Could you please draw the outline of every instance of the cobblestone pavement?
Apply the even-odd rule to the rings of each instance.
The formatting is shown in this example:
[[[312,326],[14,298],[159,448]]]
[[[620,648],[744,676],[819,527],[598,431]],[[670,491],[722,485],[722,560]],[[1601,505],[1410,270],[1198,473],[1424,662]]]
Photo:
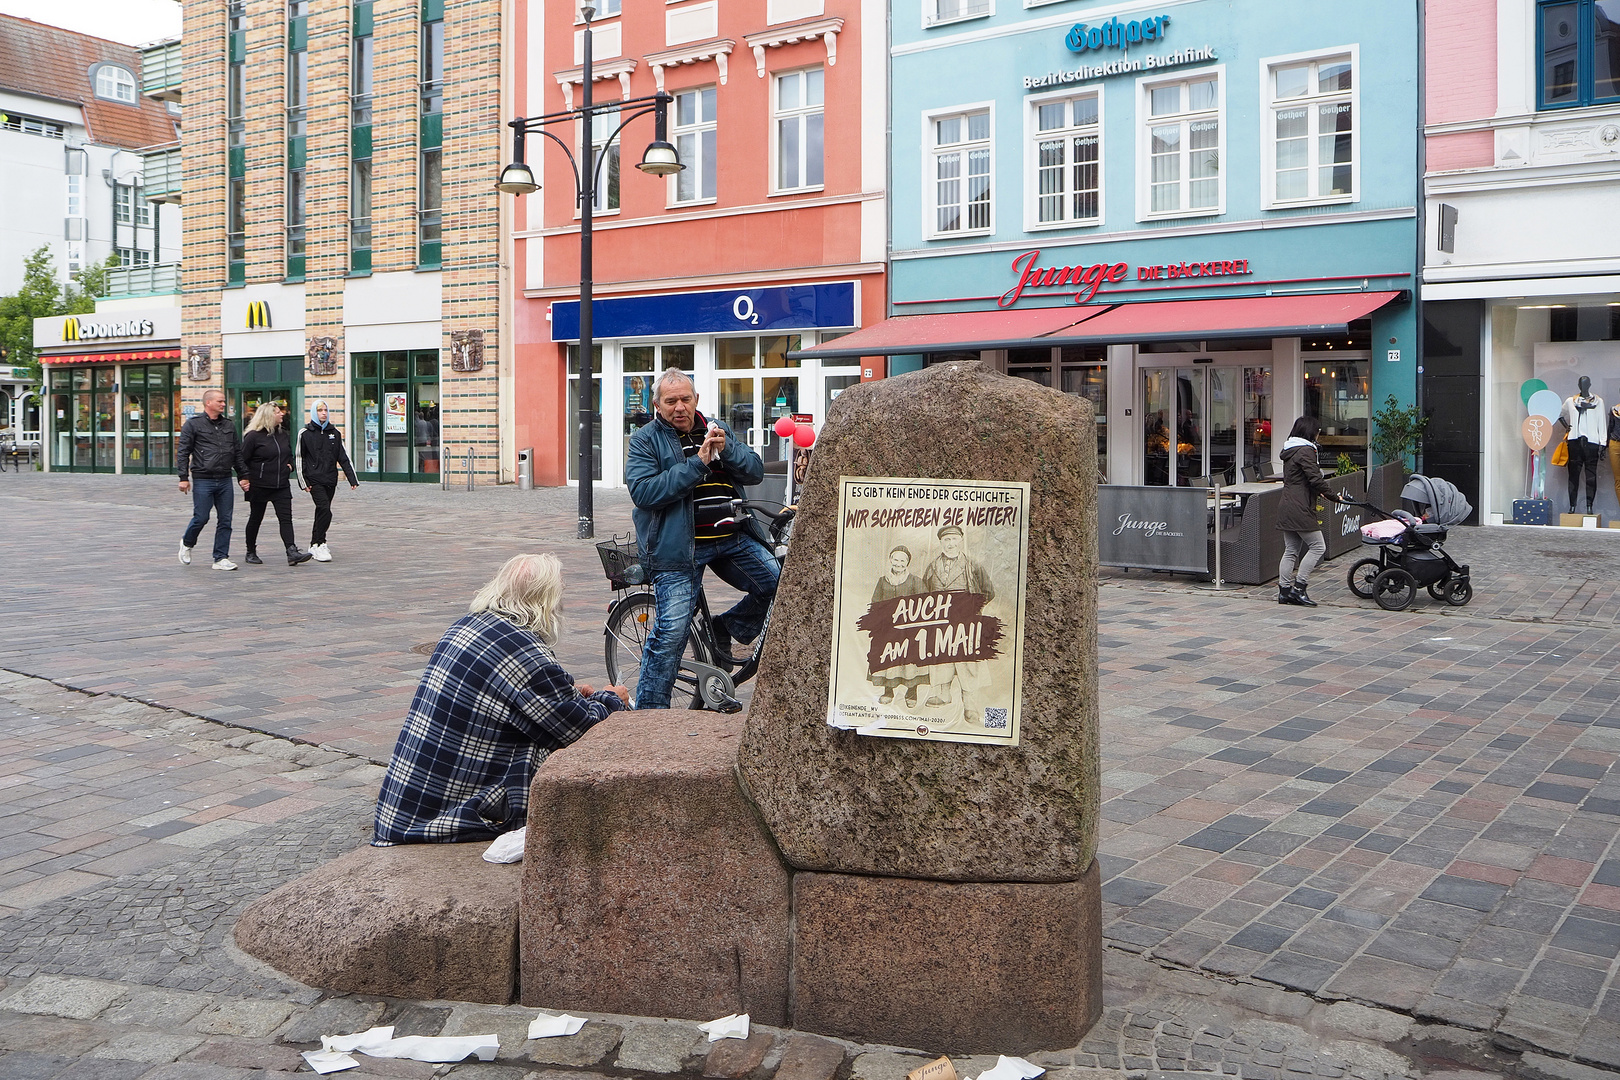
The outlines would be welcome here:
[[[1169,575],[1105,572],[1100,596],[1104,777],[1103,865],[1110,1010],[1086,1043],[1047,1065],[1156,1075],[1215,1070],[1253,1080],[1483,1071],[1575,1080],[1586,1065],[1620,1066],[1620,686],[1610,582],[1620,581],[1620,535],[1460,529],[1451,547],[1474,567],[1475,603],[1387,614],[1344,589],[1345,558],[1325,565],[1312,588],[1322,608],[1279,607],[1269,587],[1214,593]],[[0,590],[9,623],[0,668],[57,682],[0,675],[0,997],[0,1075],[151,1076],[241,1076],[229,1069],[284,1068],[302,1016],[388,1015],[458,1020],[467,1007],[327,999],[236,958],[224,943],[230,920],[252,898],[364,838],[376,781],[424,661],[410,646],[433,641],[497,564],[519,550],[552,550],[565,560],[573,629],[559,651],[582,679],[601,678],[600,619],[609,595],[589,543],[574,540],[574,492],[456,491],[371,485],[339,495],[332,565],[246,567],[227,575],[173,556],[188,509],[167,478],[6,475],[0,482],[0,515],[29,524],[0,540],[12,572]],[[207,1000],[184,1019],[136,1022],[130,1033],[177,1050],[168,1058],[113,1055],[118,1010],[160,1000]],[[235,1062],[203,1018],[215,1003],[287,1013],[233,1042],[271,1056]],[[899,1080],[900,1065],[876,1051],[844,1046],[837,1080]],[[99,1008],[46,1009],[61,979],[98,987]],[[628,527],[622,494],[598,492],[598,535]],[[580,1068],[636,1071],[617,1040]],[[456,1075],[520,1076],[542,1060],[456,1070]],[[764,1056],[733,1076],[765,1076],[784,1047],[775,1035]]]

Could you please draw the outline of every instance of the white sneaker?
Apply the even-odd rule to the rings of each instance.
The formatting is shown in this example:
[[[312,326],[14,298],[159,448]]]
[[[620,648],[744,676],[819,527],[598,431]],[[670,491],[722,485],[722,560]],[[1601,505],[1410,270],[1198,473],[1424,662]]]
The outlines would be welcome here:
[[[192,560],[191,557],[191,547],[182,545],[179,549],[178,556],[179,562],[184,565],[190,565]]]
[[[228,558],[223,558],[215,561],[212,565],[213,570],[230,571],[238,570],[238,566]]]
[[[319,545],[314,545],[309,549],[314,561],[323,562],[329,562],[333,560],[327,544],[321,544]]]

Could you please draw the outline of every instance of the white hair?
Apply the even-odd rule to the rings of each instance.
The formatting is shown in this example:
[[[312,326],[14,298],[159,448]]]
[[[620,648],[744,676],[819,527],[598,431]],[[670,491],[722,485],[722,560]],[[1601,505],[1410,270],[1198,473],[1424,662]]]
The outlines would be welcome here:
[[[693,386],[695,395],[695,384],[690,374],[676,367],[666,369],[660,374],[653,387],[653,400],[661,403],[663,390],[666,383],[681,381]]]
[[[560,633],[562,593],[561,562],[552,554],[520,554],[509,559],[491,580],[480,589],[469,605],[469,611],[474,614],[488,612],[498,615],[534,633],[548,645],[554,645]]]

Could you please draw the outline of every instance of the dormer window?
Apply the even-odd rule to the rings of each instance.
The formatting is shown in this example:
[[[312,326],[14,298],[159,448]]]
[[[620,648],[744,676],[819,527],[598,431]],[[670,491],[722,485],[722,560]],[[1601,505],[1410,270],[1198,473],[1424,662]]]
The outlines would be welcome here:
[[[134,75],[126,68],[111,63],[104,63],[96,66],[93,74],[96,97],[132,104],[136,102],[136,85]]]

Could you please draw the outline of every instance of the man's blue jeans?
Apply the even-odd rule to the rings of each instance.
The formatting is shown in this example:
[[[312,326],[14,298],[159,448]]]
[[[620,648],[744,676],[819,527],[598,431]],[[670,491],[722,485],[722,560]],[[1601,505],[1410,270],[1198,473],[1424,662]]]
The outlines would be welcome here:
[[[657,615],[652,631],[646,640],[636,698],[638,709],[669,709],[670,699],[705,567],[710,565],[724,581],[747,594],[725,614],[714,617],[733,640],[748,643],[759,635],[778,584],[779,562],[761,543],[749,536],[740,534],[718,541],[695,543],[695,571],[664,571],[656,574],[653,581]]]
[[[193,548],[209,518],[210,508],[214,511],[217,521],[213,544],[213,560],[217,562],[228,557],[232,526],[233,497],[236,485],[230,477],[192,478],[190,482],[194,505],[194,513],[183,537],[184,546]]]

